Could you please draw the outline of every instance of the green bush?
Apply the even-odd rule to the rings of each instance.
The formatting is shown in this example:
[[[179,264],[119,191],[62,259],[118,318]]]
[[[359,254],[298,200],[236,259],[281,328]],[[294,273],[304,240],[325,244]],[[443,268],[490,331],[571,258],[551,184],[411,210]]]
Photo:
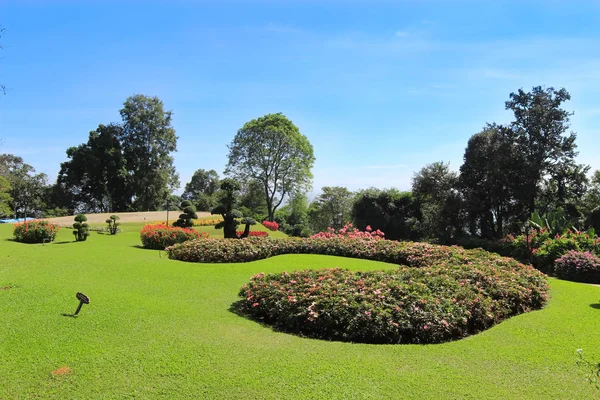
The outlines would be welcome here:
[[[16,224],[15,223],[13,233],[15,241],[26,243],[42,243],[52,241],[54,240],[59,229],[58,225],[49,222],[44,220],[34,220]]]
[[[115,235],[119,232],[118,226],[121,224],[117,221],[121,218],[120,217],[116,215],[112,215],[104,222],[106,222],[108,226],[107,228],[111,235]]]
[[[87,221],[87,217],[83,214],[79,214],[75,216],[73,226],[74,231],[73,232],[76,241],[85,241],[89,235],[89,225],[84,221]]]
[[[557,277],[564,279],[578,282],[593,283],[595,284],[600,283],[600,259],[591,253],[587,252],[570,251],[555,261],[554,272]]]

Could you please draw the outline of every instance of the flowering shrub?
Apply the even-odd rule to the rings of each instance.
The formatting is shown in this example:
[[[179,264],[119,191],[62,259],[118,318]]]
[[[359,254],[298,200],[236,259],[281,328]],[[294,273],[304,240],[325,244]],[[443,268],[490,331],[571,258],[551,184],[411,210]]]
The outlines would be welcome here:
[[[383,239],[384,233],[379,230],[373,231],[370,226],[366,227],[365,231],[361,231],[353,227],[353,224],[347,223],[344,227],[340,229],[336,232],[332,227],[328,227],[326,232],[320,232],[310,237],[313,238],[352,238],[375,239]]]
[[[268,237],[268,232],[262,231],[252,231],[248,233],[248,237]],[[239,236],[237,237],[240,237],[245,233],[242,231],[238,231],[235,233]]]
[[[265,220],[265,221],[262,222],[262,225],[266,227],[268,229],[272,231],[278,231],[279,229],[279,225],[277,222],[273,222]]]
[[[143,247],[151,249],[157,249],[161,250],[178,243],[182,243],[194,239],[199,239],[206,238],[210,235],[206,232],[200,232],[187,228],[172,227],[162,224],[150,224],[144,226],[140,232],[140,235]]]
[[[59,226],[44,220],[34,220],[30,221],[26,221],[21,223],[17,223],[14,225],[13,234],[16,241],[26,243],[43,243],[49,241],[54,241],[59,229]]]
[[[561,257],[556,260],[554,268],[554,272],[557,277],[573,281],[591,283],[600,283],[600,259],[591,253],[589,252],[580,252],[571,250]]]
[[[310,270],[256,275],[238,292],[242,300],[236,304],[239,310],[250,317],[285,331],[323,339],[370,343],[437,343],[461,338],[488,328],[509,317],[541,307],[547,299],[547,286],[542,275],[533,269],[505,259],[497,258],[496,262],[473,265],[445,262],[434,266],[418,268],[403,267],[397,270],[358,272],[338,269]]]
[[[223,220],[221,219],[206,219],[202,220],[194,220],[193,222],[193,226],[214,226]]]
[[[482,248],[506,256],[512,257],[524,262],[530,262],[537,268],[545,272],[551,273],[554,267],[555,260],[556,260],[571,250],[593,252],[591,253],[600,254],[600,238],[589,232],[578,232],[568,231],[561,235],[552,236],[545,227],[539,230],[534,230],[529,233],[516,236],[510,235],[500,241],[493,241],[481,239],[468,239],[459,241],[460,245],[466,248]]]

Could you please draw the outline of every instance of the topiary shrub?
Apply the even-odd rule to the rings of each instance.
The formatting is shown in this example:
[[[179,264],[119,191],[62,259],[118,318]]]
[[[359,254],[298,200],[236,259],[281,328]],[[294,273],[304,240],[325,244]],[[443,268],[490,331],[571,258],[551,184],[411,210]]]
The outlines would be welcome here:
[[[13,230],[14,239],[19,242],[26,243],[41,243],[54,241],[59,229],[59,226],[44,220],[34,220],[15,224]]]
[[[168,247],[194,239],[204,239],[209,237],[208,232],[199,232],[192,229],[176,227],[170,227],[164,224],[150,224],[144,226],[140,232],[140,237],[144,248],[162,250]]]
[[[223,229],[225,239],[238,239],[248,237],[250,230],[250,226],[256,224],[255,220],[249,217],[244,218],[242,213],[234,207],[238,204],[238,198],[241,186],[238,182],[230,178],[226,178],[221,181],[218,201],[218,205],[211,211],[211,214],[220,214],[223,220],[219,222],[215,225],[215,229]],[[238,235],[236,229],[240,224],[245,224],[245,228],[241,235]],[[237,220],[242,217],[242,222]]]
[[[118,232],[118,227],[121,223],[117,222],[120,218],[120,217],[116,215],[112,215],[105,221],[108,225],[108,231],[109,231],[111,235],[116,235]]]
[[[569,252],[556,260],[554,266],[554,273],[558,278],[579,282],[600,284],[600,259],[591,253],[589,252],[569,251]]]
[[[84,221],[87,221],[87,217],[83,214],[79,214],[75,216],[73,226],[74,231],[73,232],[76,241],[85,241],[89,235],[89,225]]]
[[[179,215],[179,219],[173,223],[173,226],[178,227],[186,228],[190,228],[194,226],[194,222],[191,220],[199,218],[196,213],[196,208],[189,200],[184,200],[179,207],[183,212]]]

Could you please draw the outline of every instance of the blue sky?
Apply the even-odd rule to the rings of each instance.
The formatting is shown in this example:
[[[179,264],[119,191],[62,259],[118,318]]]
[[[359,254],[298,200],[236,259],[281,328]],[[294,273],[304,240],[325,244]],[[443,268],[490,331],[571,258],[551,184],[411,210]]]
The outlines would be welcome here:
[[[564,108],[574,111],[571,128],[578,133],[579,161],[600,168],[600,1],[379,1],[375,0],[187,1],[0,1],[0,24],[6,28],[0,52],[0,82],[8,87],[7,96],[0,96],[0,152],[15,153],[54,180],[67,148],[87,141],[88,133],[99,124],[119,121],[118,111],[127,97],[137,93],[159,96],[174,114],[173,124],[179,137],[175,162],[183,186],[197,168],[224,170],[228,145],[244,122],[268,113],[283,112],[307,136],[315,149],[314,187],[341,185],[353,190],[370,186],[409,189],[413,173],[433,161],[449,161],[452,169],[459,169],[468,137],[480,131],[486,122],[508,123],[512,115],[503,109],[510,92],[539,85],[567,88],[573,98]]]

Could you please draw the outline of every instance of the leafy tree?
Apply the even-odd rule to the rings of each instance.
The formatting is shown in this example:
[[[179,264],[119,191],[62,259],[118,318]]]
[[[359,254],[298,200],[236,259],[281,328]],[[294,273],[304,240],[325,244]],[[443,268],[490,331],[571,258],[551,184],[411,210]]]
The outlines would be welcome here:
[[[243,214],[251,217],[257,220],[264,220],[268,214],[263,185],[258,181],[252,180],[243,185],[240,200],[240,210]]]
[[[318,232],[323,232],[329,227],[338,230],[343,227],[345,223],[350,221],[351,215],[351,208],[353,193],[344,187],[326,187],[322,187],[322,192],[310,205],[308,213],[310,224],[313,231]]]
[[[461,235],[464,223],[462,209],[461,198],[458,192],[458,175],[449,169],[449,165],[442,162],[436,162],[426,166],[414,175],[412,182],[412,191],[420,204],[423,217],[422,222],[424,233],[431,238],[436,238],[443,243],[451,242],[455,238]]]
[[[308,221],[308,201],[307,196],[303,193],[295,193],[289,200],[287,204],[280,208],[276,213],[274,219],[280,226],[279,230],[291,236],[306,237],[311,236],[311,230]]]
[[[510,125],[514,140],[525,161],[525,167],[521,173],[526,183],[522,189],[523,201],[530,214],[534,213],[541,183],[545,176],[551,176],[557,172],[553,167],[558,164],[567,164],[573,160],[576,155],[575,142],[576,134],[572,132],[568,133],[570,113],[561,108],[563,102],[570,100],[570,94],[563,88],[557,91],[553,88],[543,88],[537,85],[529,93],[520,89],[515,93],[510,93],[510,100],[506,102],[506,109],[513,111],[515,119]]]
[[[471,234],[489,238],[502,238],[505,233],[505,227],[514,221],[525,218],[522,212],[522,208],[518,202],[521,190],[524,185],[522,170],[524,166],[524,160],[521,154],[517,150],[510,133],[506,128],[492,124],[486,126],[483,131],[471,137],[465,151],[463,164],[460,168],[459,186],[464,198],[468,223]]]
[[[41,216],[44,203],[43,197],[47,186],[47,177],[44,173],[35,174],[35,170],[31,165],[24,163],[22,158],[9,154],[2,154],[0,157],[0,175],[6,178],[9,182],[12,188],[10,194],[12,198],[10,206],[14,213],[18,216],[26,217],[30,215],[37,216]]]
[[[128,98],[120,112],[123,122],[119,137],[126,163],[128,195],[133,199],[132,209],[137,210],[154,210],[158,209],[173,189],[179,187],[179,179],[173,164],[173,158],[170,154],[176,150],[177,137],[171,123],[172,111],[165,111],[162,101],[157,97],[149,97],[139,94]]]
[[[203,169],[197,169],[194,173],[189,183],[186,184],[185,189],[182,195],[182,199],[192,201],[199,210],[208,211],[212,209],[215,205],[214,194],[218,188],[219,182],[219,174],[214,170],[207,171]]]
[[[220,183],[220,193],[218,193],[218,204],[211,212],[211,214],[220,214],[224,220],[215,225],[215,229],[224,229],[224,239],[234,238],[234,239],[247,237],[251,226],[257,222],[250,218],[244,218],[241,212],[235,208],[237,206],[239,193],[241,187],[240,183],[230,178],[225,178]],[[240,236],[237,235],[237,227],[240,223],[239,218],[242,218],[241,223],[245,224],[245,228],[244,233]]]
[[[85,241],[89,235],[89,227],[87,223],[87,217],[83,214],[79,214],[75,216],[73,226],[74,229],[73,232],[76,241]]]
[[[72,203],[71,207],[82,211],[93,212],[99,212],[122,211],[127,210],[130,204],[126,186],[127,172],[119,138],[122,128],[117,124],[104,125],[100,124],[96,130],[90,132],[87,143],[67,149],[68,161],[62,163],[57,180],[57,184],[64,191],[70,195]]]
[[[584,208],[584,203],[585,195],[588,189],[588,181],[587,174],[590,168],[586,165],[577,164],[571,160],[567,160],[551,166],[550,176],[543,179],[539,191],[538,198],[536,202],[536,209],[540,213],[552,212],[563,208],[569,218],[579,218],[581,215],[579,208]]]
[[[401,192],[395,189],[380,190],[380,189],[371,188],[360,191],[356,194],[352,204],[351,213],[355,224],[358,229],[365,230],[368,225],[374,230],[378,229],[385,233],[386,238],[394,240],[418,240],[422,238],[421,220],[422,218],[420,205],[414,195],[410,192]]]
[[[193,223],[192,219],[197,219],[198,217],[195,206],[188,200],[183,200],[179,207],[183,212],[179,215],[179,219],[173,223],[173,226],[185,228],[193,227]]]
[[[10,206],[12,202],[12,198],[10,194],[12,188],[9,181],[4,177],[0,175],[0,217],[4,217],[12,215],[12,210]]]
[[[269,221],[273,221],[274,213],[288,195],[299,192],[305,192],[310,187],[312,180],[311,169],[315,159],[312,146],[306,137],[302,135],[295,125],[281,113],[267,115],[247,122],[237,133],[229,147],[229,161],[226,169],[226,173],[244,182],[256,180],[262,183],[266,201]]]

